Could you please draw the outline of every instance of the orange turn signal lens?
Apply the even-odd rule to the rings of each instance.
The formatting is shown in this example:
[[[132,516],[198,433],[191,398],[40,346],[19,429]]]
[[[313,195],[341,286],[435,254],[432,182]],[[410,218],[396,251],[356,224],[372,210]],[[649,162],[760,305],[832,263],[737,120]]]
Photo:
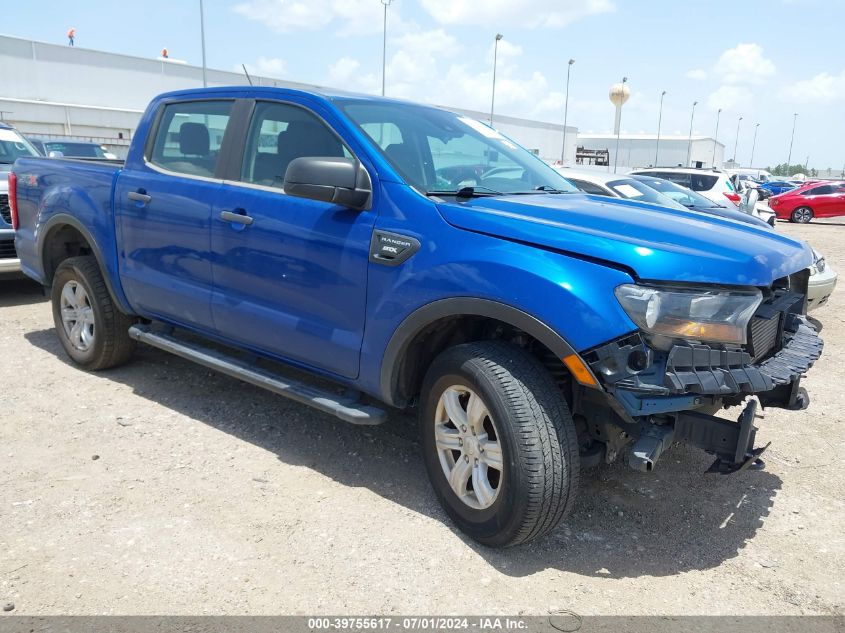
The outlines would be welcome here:
[[[580,384],[590,387],[597,388],[598,384],[593,374],[581,358],[576,354],[572,354],[562,359],[564,364]]]

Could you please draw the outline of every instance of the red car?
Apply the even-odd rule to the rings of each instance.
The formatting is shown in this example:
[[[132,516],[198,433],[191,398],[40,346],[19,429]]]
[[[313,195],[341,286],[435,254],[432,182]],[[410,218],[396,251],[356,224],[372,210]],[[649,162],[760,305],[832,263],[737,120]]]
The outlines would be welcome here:
[[[817,182],[802,185],[790,191],[771,197],[768,201],[770,207],[779,219],[800,223],[809,223],[814,217],[821,218],[845,215],[845,182]]]

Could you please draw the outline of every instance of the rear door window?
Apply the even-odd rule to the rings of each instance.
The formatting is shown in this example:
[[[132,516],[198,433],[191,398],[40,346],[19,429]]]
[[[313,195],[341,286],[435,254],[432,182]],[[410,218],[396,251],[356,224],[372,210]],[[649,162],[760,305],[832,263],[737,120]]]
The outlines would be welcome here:
[[[690,183],[689,187],[694,191],[707,191],[712,190],[719,178],[716,176],[704,174],[692,174],[688,177],[690,178]],[[728,183],[728,189],[733,191],[733,187]]]
[[[668,180],[684,187],[690,188],[690,177],[688,174],[675,172],[654,172],[654,176]]]
[[[834,193],[834,188],[830,185],[824,185],[812,188],[806,191],[803,195],[809,196],[816,195],[826,195]]]
[[[152,164],[170,171],[194,176],[213,177],[224,135],[230,119],[231,110],[234,102],[230,100],[209,100],[203,101],[172,103],[165,106],[160,118],[148,160]]]

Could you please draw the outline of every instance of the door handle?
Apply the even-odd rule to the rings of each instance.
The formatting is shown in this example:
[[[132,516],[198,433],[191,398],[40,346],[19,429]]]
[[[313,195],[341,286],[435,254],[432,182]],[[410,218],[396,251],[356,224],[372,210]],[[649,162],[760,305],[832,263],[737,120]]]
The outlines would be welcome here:
[[[238,213],[224,210],[220,214],[220,219],[227,222],[244,225],[250,225],[254,222],[253,218],[243,213]]]
[[[140,190],[136,191],[130,191],[127,195],[128,199],[145,204],[149,203],[152,199],[151,196],[146,194],[144,190]]]

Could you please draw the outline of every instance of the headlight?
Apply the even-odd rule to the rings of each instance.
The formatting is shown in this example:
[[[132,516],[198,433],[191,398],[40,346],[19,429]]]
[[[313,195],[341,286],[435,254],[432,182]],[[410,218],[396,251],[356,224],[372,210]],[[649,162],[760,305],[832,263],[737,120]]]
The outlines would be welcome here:
[[[746,327],[762,300],[762,293],[758,290],[708,290],[673,287],[654,287],[641,285],[625,284],[617,287],[614,294],[631,319],[644,331],[653,335],[675,339],[686,339],[741,344],[746,343]]]

